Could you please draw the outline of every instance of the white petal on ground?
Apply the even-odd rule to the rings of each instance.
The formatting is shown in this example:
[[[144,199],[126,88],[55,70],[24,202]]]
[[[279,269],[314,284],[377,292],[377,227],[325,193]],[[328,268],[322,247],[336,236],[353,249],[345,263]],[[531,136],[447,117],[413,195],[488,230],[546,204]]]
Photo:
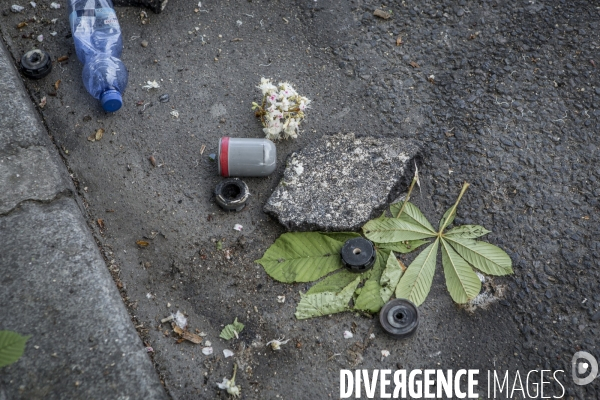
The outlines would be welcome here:
[[[345,330],[347,331],[344,331],[343,335],[345,339],[349,339],[353,337],[353,336],[352,332]]]
[[[187,318],[178,310],[174,316],[175,322],[181,329],[185,329],[187,326]]]
[[[233,229],[240,232],[242,231],[243,227],[241,224],[235,224]]]
[[[202,349],[202,353],[205,355],[209,355],[213,354],[213,348],[211,347],[205,347]]]
[[[390,355],[390,352],[387,350],[381,350],[381,354],[382,356],[381,360],[384,361],[382,360]]]
[[[277,296],[277,302],[280,303],[285,303],[286,298],[285,295],[279,295],[281,296]]]
[[[234,352],[228,349],[224,349],[223,352],[225,358],[232,357],[234,354]]]

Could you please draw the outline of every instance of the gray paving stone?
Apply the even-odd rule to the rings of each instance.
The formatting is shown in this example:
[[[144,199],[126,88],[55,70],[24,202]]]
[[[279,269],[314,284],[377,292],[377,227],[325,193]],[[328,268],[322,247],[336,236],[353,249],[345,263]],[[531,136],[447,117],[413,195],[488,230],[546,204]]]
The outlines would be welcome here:
[[[338,134],[333,136],[326,136],[289,157],[283,178],[264,206],[264,211],[277,217],[280,223],[291,230],[317,230],[330,231],[357,230],[366,222],[377,215],[398,194],[409,163],[420,150],[417,142],[393,138],[378,138],[366,137],[356,138],[354,134]]]
[[[60,165],[56,152],[50,152],[50,147],[33,146],[25,148],[15,148],[13,154],[0,154],[0,201],[0,215],[6,213],[25,200],[36,200],[47,201],[56,197],[59,193],[67,191],[72,187],[67,179],[64,166]]]

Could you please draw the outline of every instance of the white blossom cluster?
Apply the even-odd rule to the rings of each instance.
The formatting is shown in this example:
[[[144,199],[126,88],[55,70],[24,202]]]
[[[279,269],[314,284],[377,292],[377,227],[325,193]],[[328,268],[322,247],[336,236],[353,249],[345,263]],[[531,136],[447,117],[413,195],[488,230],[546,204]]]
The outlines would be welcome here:
[[[255,115],[260,118],[263,125],[263,131],[268,139],[273,140],[293,138],[297,138],[299,131],[299,124],[305,115],[304,113],[311,101],[305,97],[299,95],[289,82],[279,83],[278,87],[271,83],[270,79],[261,78],[261,83],[257,88],[261,90],[263,97],[262,104],[252,102],[252,109],[255,110]]]

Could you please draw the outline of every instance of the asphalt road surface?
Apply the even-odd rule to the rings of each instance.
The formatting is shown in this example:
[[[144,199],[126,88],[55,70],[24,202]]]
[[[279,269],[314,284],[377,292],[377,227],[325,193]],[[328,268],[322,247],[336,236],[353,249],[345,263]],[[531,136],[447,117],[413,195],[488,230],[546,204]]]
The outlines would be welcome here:
[[[600,212],[600,135],[599,25],[600,7],[593,1],[524,0],[516,1],[381,1],[202,1],[172,0],[160,16],[137,8],[117,8],[124,39],[123,60],[130,72],[122,110],[108,116],[84,90],[63,0],[60,9],[49,9],[47,0],[18,14],[8,11],[13,1],[2,0],[1,34],[15,58],[39,45],[51,52],[55,67],[47,78],[25,82],[34,102],[48,101],[40,112],[87,206],[89,222],[143,341],[155,351],[150,353],[166,389],[174,399],[227,398],[215,385],[232,374],[234,359],[240,366],[237,379],[245,399],[339,398],[339,369],[413,369],[564,370],[565,398],[590,399],[600,396],[600,383],[573,385],[570,362],[575,351],[587,351],[600,360]],[[472,184],[460,205],[456,222],[482,225],[492,231],[485,239],[505,249],[513,259],[515,276],[494,279],[496,302],[472,312],[456,306],[448,294],[439,262],[430,295],[422,307],[418,336],[406,342],[386,337],[376,320],[350,313],[297,322],[294,308],[308,285],[275,283],[255,262],[284,229],[262,212],[262,206],[278,182],[289,154],[323,135],[338,132],[417,139],[422,143],[420,172],[422,188],[412,199],[435,222],[455,200],[464,180]],[[208,154],[215,153],[220,136],[262,137],[261,127],[249,107],[259,94],[255,87],[263,76],[288,81],[313,102],[298,140],[277,143],[279,167],[270,178],[246,180],[253,195],[244,212],[224,214],[216,205],[211,191],[221,179]],[[215,352],[204,356],[202,346],[177,342],[169,326],[159,321],[178,309],[187,314],[191,329],[205,332]],[[238,339],[228,343],[218,338],[221,328],[237,318],[247,326]],[[292,339],[277,353],[264,345],[280,336]],[[372,16],[376,8],[393,11],[388,20]],[[147,80],[158,80],[160,89],[142,89]],[[97,129],[105,129],[101,141],[87,140]],[[236,357],[224,359],[222,349],[233,349]],[[354,330],[353,339],[343,339],[344,330]],[[141,239],[151,243],[143,249],[135,243]],[[389,350],[392,355],[382,360],[380,350]],[[232,229],[236,222],[244,226],[242,233]],[[169,102],[158,101],[162,94],[169,94]],[[284,304],[276,302],[279,295],[287,296]],[[19,21],[29,25],[17,30]]]

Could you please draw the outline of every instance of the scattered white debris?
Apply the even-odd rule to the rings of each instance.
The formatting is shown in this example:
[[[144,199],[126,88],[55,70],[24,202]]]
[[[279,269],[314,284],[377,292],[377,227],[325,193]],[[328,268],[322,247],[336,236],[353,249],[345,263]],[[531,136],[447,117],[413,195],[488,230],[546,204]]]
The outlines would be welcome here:
[[[375,334],[373,333],[371,333],[369,337],[370,340],[375,339]]]
[[[19,5],[12,5],[11,7],[11,11],[15,13],[19,13],[24,10],[24,7]]]
[[[213,354],[213,348],[211,347],[205,347],[202,349],[202,353],[205,355],[209,355]]]
[[[280,346],[285,344],[289,342],[290,339],[286,339],[285,341],[283,336],[282,338],[281,338],[274,340],[271,341],[266,344],[267,346],[270,345],[273,350],[280,350]]]
[[[154,298],[154,297],[151,293],[147,293],[146,296],[149,300],[150,299]]]
[[[38,104],[40,108],[44,108],[47,102],[46,96],[44,96],[40,101],[40,103]]]
[[[147,84],[141,87],[144,89],[148,89],[147,90],[160,88],[160,86],[157,82],[156,80],[152,81],[147,81]]]
[[[240,395],[241,390],[240,386],[236,386],[235,384],[235,380],[234,379],[230,380],[223,378],[223,382],[221,383],[217,383],[218,387],[223,390],[227,390],[228,391],[226,392],[234,397],[239,397]]]
[[[42,35],[38,35],[37,38],[38,42],[42,42],[44,40],[44,36]]]
[[[212,343],[210,341],[206,341],[205,344],[205,346],[210,347],[212,346]]]
[[[184,315],[183,313],[182,313],[178,310],[174,316],[175,322],[181,329],[185,329],[187,325],[187,319]]]
[[[436,357],[440,355],[441,355],[441,351],[438,351],[429,355],[430,358]]]
[[[353,337],[353,336],[352,332],[345,330],[347,331],[344,331],[343,335],[345,339],[349,339]]]
[[[240,232],[242,231],[243,227],[241,224],[235,224],[233,229]]]
[[[57,34],[57,32],[55,31],[51,32],[50,33],[51,36],[56,36]]]
[[[234,354],[234,352],[228,349],[224,349],[223,352],[225,358],[228,358],[233,356]]]
[[[391,354],[390,353],[388,350],[381,350],[381,354],[382,356],[381,361],[382,361]]]
[[[200,1],[198,4],[198,8],[201,8],[202,7],[202,3]]]
[[[204,337],[208,336],[207,335],[207,333],[203,332],[201,332],[200,331],[199,336]]]
[[[281,296],[277,296],[277,302],[280,303],[285,303],[286,298],[285,295],[279,295]]]
[[[51,23],[55,24],[58,20],[58,18],[53,18],[52,20],[51,18]]]
[[[179,112],[176,110],[174,110],[170,112],[170,116],[171,115],[176,118],[179,118]]]
[[[53,2],[50,4],[50,8],[55,9],[59,9],[61,7],[59,3]]]
[[[174,315],[172,314],[167,317],[162,319],[161,322],[161,323],[165,323],[173,320],[174,319]]]
[[[236,22],[237,26],[240,26],[244,23],[240,20],[237,20]]]
[[[32,8],[36,8],[37,4],[35,2],[31,1],[30,4],[32,7]]]
[[[145,348],[148,353],[154,352],[154,351],[152,347],[149,346]]]

